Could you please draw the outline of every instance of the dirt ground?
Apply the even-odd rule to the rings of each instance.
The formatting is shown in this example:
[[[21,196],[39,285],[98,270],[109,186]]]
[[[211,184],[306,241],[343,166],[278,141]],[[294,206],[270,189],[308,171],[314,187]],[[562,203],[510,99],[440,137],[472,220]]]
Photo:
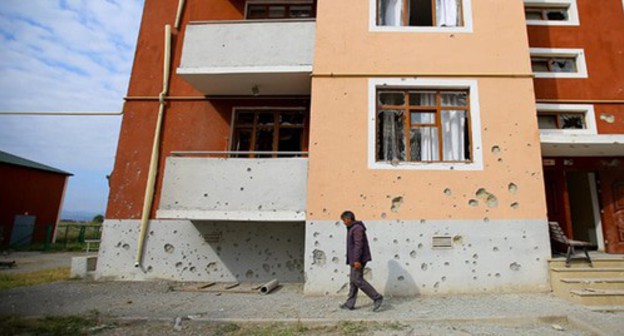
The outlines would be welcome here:
[[[361,295],[355,311],[346,311],[337,307],[345,298],[336,296],[304,297],[302,284],[285,284],[268,295],[212,292],[184,292],[174,290],[187,284],[162,281],[148,282],[113,282],[70,280],[0,291],[0,316],[17,316],[25,318],[34,318],[46,316],[99,316],[96,325],[88,327],[91,334],[106,335],[357,335],[622,335],[624,328],[624,312],[594,312],[585,307],[545,293],[469,295],[426,297],[386,297],[381,312],[371,312],[372,301]]]

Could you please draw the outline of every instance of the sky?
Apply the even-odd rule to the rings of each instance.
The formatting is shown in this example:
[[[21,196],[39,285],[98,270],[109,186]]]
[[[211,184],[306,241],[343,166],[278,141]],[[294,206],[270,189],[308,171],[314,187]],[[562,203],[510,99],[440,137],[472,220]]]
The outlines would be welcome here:
[[[121,112],[129,80],[144,0],[0,0],[0,112]],[[109,190],[106,176],[112,172],[121,121],[121,116],[28,116],[0,115],[0,150],[75,174],[69,180],[63,208],[64,212],[85,212],[93,214],[104,214]]]

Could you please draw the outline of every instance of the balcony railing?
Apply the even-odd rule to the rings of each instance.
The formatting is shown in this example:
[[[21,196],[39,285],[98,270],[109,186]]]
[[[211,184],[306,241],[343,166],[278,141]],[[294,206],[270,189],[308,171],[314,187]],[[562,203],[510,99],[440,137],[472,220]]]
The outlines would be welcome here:
[[[172,153],[166,160],[162,191],[157,217],[197,220],[260,221],[305,221],[307,187],[308,159],[303,157],[307,152],[246,152],[200,151],[178,151]],[[241,156],[262,154],[272,156],[265,158],[242,158]],[[300,157],[271,157],[274,155],[287,155]]]

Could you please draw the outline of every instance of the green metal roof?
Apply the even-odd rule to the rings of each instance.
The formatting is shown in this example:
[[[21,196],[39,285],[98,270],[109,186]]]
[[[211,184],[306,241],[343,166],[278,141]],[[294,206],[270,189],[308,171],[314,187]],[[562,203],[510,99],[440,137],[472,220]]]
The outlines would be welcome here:
[[[34,169],[46,171],[60,174],[72,176],[73,174],[39,163],[16,156],[6,152],[0,151],[0,163],[3,163],[12,165],[25,167]]]

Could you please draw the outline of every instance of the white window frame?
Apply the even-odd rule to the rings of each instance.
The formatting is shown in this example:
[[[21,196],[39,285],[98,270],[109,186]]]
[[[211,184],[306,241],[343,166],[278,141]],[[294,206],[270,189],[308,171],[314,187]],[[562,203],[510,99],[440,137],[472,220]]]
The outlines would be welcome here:
[[[543,57],[574,57],[576,61],[576,66],[577,72],[567,73],[569,72],[533,72],[535,78],[588,78],[588,74],[584,49],[556,48],[530,48],[530,56]]]
[[[299,5],[297,4],[306,5],[313,5],[313,0],[246,0],[244,6],[244,18],[247,18],[249,5],[260,4],[268,4],[268,3],[277,5],[284,4],[290,4]],[[310,18],[308,19],[312,19],[314,18]]]
[[[483,171],[483,158],[479,95],[477,80],[454,80],[433,78],[429,79],[405,78],[376,78],[368,80],[368,168],[375,170],[427,170],[431,171],[442,170],[450,171],[454,170],[461,171]],[[402,161],[397,164],[381,161],[377,161],[376,146],[377,129],[376,125],[377,111],[377,89],[392,89],[390,88],[413,89],[452,89],[469,90],[470,100],[470,118],[472,158],[472,162],[461,163],[455,162],[412,162]]]
[[[471,4],[472,0],[458,0],[462,2],[462,21],[464,25],[460,27],[432,27],[398,26],[381,26],[377,25],[377,0],[369,0],[369,31],[374,32],[413,32],[428,33],[426,32],[435,33],[473,33],[473,24]]]
[[[546,112],[554,114],[579,113],[583,113],[584,115],[586,129],[540,129],[540,134],[548,134],[571,135],[575,134],[590,135],[597,135],[598,133],[596,123],[594,107],[593,105],[576,104],[536,104],[537,114],[541,112]]]
[[[526,25],[547,26],[579,26],[580,22],[576,0],[524,0],[525,8],[527,5],[536,7],[553,8],[557,8],[566,7],[568,11],[568,19],[564,21],[534,20],[526,20]]]

